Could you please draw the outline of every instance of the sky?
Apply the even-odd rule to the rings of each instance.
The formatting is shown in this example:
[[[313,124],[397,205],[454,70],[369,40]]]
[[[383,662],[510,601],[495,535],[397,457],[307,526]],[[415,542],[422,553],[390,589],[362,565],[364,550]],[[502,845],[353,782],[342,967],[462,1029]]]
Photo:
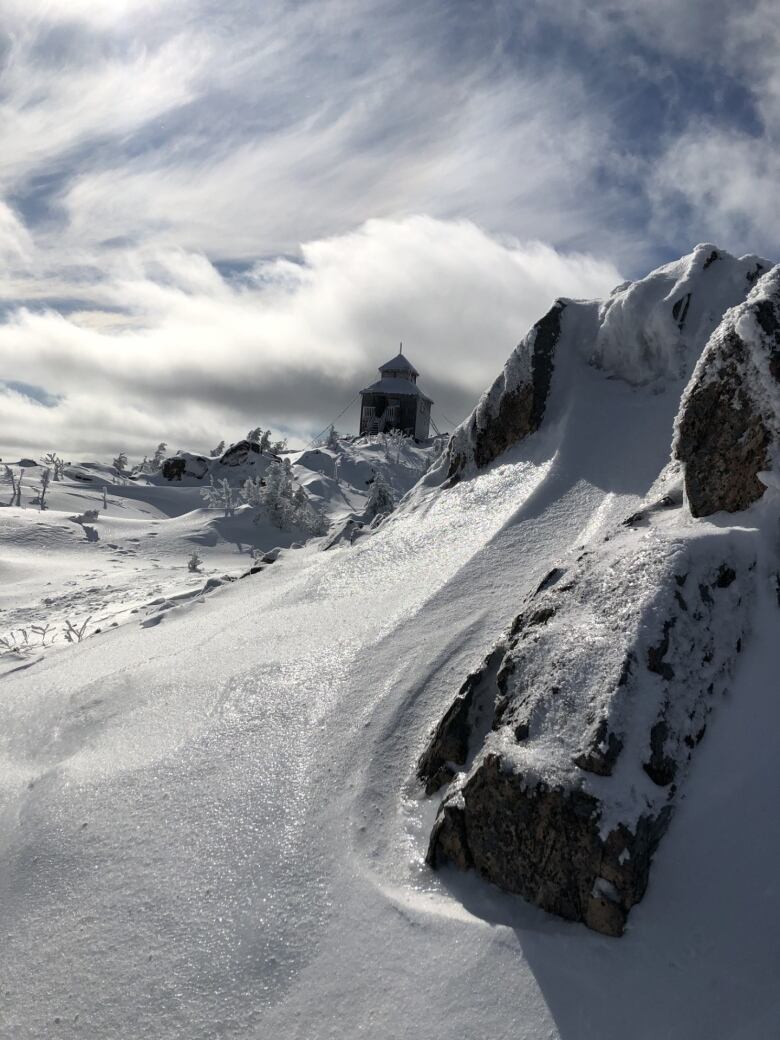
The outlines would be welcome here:
[[[173,449],[205,450],[260,424],[303,444],[333,420],[403,342],[444,430],[465,417],[524,333],[557,296],[597,297],[706,241],[733,252],[780,257],[780,26],[774,0],[651,0],[262,0],[0,0],[0,458],[53,450],[68,458],[141,457],[163,440]],[[355,405],[336,424],[355,433]]]

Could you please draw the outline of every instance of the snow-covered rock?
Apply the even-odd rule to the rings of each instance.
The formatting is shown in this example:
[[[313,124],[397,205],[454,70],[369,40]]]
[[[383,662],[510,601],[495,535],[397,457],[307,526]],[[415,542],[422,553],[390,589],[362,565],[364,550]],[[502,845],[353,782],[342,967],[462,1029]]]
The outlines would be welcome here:
[[[676,430],[675,455],[683,464],[687,497],[693,516],[706,516],[719,511],[739,512],[761,497],[774,470],[775,480],[780,470],[780,264],[760,279],[745,302],[728,312],[704,350],[689,387],[684,396]]]
[[[694,749],[706,731],[708,715],[726,689],[750,626],[760,537],[754,527],[698,527],[692,518],[747,508],[777,483],[780,436],[780,269],[754,256],[736,259],[708,245],[636,282],[618,287],[606,303],[562,301],[532,329],[466,424],[455,433],[448,461],[448,477],[472,476],[492,461],[499,467],[509,447],[550,423],[574,437],[594,438],[574,417],[586,392],[583,367],[658,400],[657,417],[668,415],[667,444],[674,438],[675,460],[658,470],[654,488],[639,509],[599,538],[598,526],[586,529],[575,559],[560,558],[444,712],[417,766],[428,795],[448,784],[431,836],[427,862],[465,867],[553,912],[609,934],[622,934],[629,910],[645,893],[653,853],[668,825]],[[559,451],[556,467],[567,482],[594,476],[587,448],[567,467]],[[621,487],[621,474],[601,472],[602,487]],[[682,399],[675,422],[668,404]]]
[[[454,432],[449,448],[449,478],[457,477],[471,462],[479,469],[484,468],[513,444],[538,428],[543,418],[554,366],[554,353],[561,335],[562,317],[566,302],[558,300],[543,318],[538,321],[512,354],[502,373],[479,402],[469,419]]]
[[[621,934],[629,910],[645,893],[652,854],[665,830],[694,748],[704,735],[710,711],[725,690],[747,630],[756,558],[750,535],[716,530],[697,535],[679,523],[685,508],[672,502],[646,513],[605,541],[549,573],[477,672],[469,677],[437,728],[420,763],[419,773],[430,793],[456,776],[441,807],[427,857],[434,866],[449,860],[557,914],[611,934]]]
[[[203,456],[183,451],[163,460],[160,471],[163,478],[168,481],[181,481],[183,477],[189,477],[199,481],[203,479],[209,471],[210,460]]]
[[[736,258],[710,244],[700,244],[687,256],[655,270],[641,280],[620,285],[603,301],[559,300],[518,344],[498,379],[482,397],[473,413],[453,434],[446,463],[438,468],[439,477],[457,478],[475,470],[481,470],[510,447],[537,429],[543,419],[557,358],[562,354],[577,354],[606,375],[636,385],[654,384],[657,389],[670,382],[687,380],[709,338],[728,309],[741,303],[763,273],[771,267],[770,262],[753,254]]]

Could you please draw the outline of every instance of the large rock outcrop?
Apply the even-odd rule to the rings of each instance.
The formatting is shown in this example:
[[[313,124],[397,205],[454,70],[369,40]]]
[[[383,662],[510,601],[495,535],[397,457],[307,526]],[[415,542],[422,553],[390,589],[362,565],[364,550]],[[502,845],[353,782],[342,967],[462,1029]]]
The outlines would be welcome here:
[[[562,360],[575,353],[608,376],[638,385],[687,382],[708,340],[728,309],[740,304],[771,264],[754,254],[736,258],[710,244],[700,244],[689,255],[655,270],[641,280],[620,284],[607,299],[592,301],[560,300],[537,322],[514,350],[499,377],[479,401],[473,413],[452,435],[446,459],[432,471],[432,480],[454,482],[470,472],[482,470],[540,427],[546,413],[555,374]]]
[[[706,730],[708,714],[725,689],[742,643],[755,558],[748,535],[715,529],[693,537],[685,525],[686,511],[673,494],[631,518],[619,533],[552,572],[529,598],[508,632],[466,682],[438,724],[419,763],[419,775],[429,794],[449,782],[430,840],[428,862],[435,868],[448,861],[463,869],[474,869],[483,877],[549,911],[614,936],[622,932],[629,910],[645,892],[653,853],[668,824],[691,755]]]
[[[766,487],[758,475],[778,463],[780,451],[780,264],[758,281],[745,303],[730,310],[707,344],[682,403],[675,439],[674,453],[684,468],[685,489],[692,514],[700,518],[719,511],[734,512],[743,510],[762,496]]]
[[[695,523],[694,517],[748,508],[770,485],[780,489],[780,269],[755,256],[736,259],[708,244],[639,281],[618,286],[607,301],[560,301],[520,344],[500,378],[453,438],[448,458],[431,481],[474,475],[548,419],[565,429],[573,398],[594,373],[650,390],[643,402],[659,397],[671,428],[672,402],[680,400],[673,438],[673,461],[657,479],[653,496],[605,539],[588,541],[576,560],[562,560],[527,598],[509,630],[464,683],[439,720],[418,763],[418,775],[428,795],[444,792],[429,844],[428,863],[466,868],[551,912],[614,936],[622,933],[629,911],[646,890],[652,857],[673,813],[681,784],[713,708],[725,690],[748,628],[759,540],[750,527]],[[591,468],[582,478],[607,491],[603,470]],[[565,462],[576,480],[576,447]]]
[[[488,392],[484,394],[467,422],[457,430],[450,445],[448,478],[456,478],[471,461],[481,470],[511,446],[538,428],[543,418],[554,367],[555,349],[561,334],[562,316],[566,303],[559,299],[543,318],[538,321],[512,354],[503,371]]]

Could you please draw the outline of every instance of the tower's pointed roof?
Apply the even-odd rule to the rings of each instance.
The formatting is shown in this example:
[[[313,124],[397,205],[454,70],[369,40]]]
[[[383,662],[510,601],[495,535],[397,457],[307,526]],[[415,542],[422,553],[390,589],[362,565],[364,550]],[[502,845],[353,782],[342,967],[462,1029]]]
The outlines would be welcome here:
[[[419,373],[404,355],[400,352],[393,358],[379,367],[380,374],[389,371],[407,371],[411,373],[415,376],[419,376]]]

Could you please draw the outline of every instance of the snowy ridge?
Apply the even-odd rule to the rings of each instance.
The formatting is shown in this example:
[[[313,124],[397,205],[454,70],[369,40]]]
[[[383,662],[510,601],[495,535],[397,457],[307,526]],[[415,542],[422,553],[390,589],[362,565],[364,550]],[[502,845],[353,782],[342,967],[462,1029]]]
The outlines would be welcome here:
[[[661,267],[644,278],[621,288],[600,306],[598,332],[590,357],[592,362],[610,375],[637,384],[660,380],[687,379],[713,332],[727,310],[741,302],[759,278],[772,265],[765,259],[751,254],[737,258],[710,244],[700,244],[687,256]]]
[[[618,286],[606,301],[560,300],[527,334],[510,357],[501,375],[481,398],[473,414],[453,433],[448,460],[437,469],[438,479],[453,478],[483,468],[513,444],[538,428],[543,418],[551,382],[551,372],[562,354],[575,353],[611,377],[621,379],[633,385],[680,383],[688,379],[706,343],[728,309],[742,302],[763,273],[771,267],[770,262],[753,254],[736,258],[710,244],[700,244],[687,256],[657,269],[641,280]]]

